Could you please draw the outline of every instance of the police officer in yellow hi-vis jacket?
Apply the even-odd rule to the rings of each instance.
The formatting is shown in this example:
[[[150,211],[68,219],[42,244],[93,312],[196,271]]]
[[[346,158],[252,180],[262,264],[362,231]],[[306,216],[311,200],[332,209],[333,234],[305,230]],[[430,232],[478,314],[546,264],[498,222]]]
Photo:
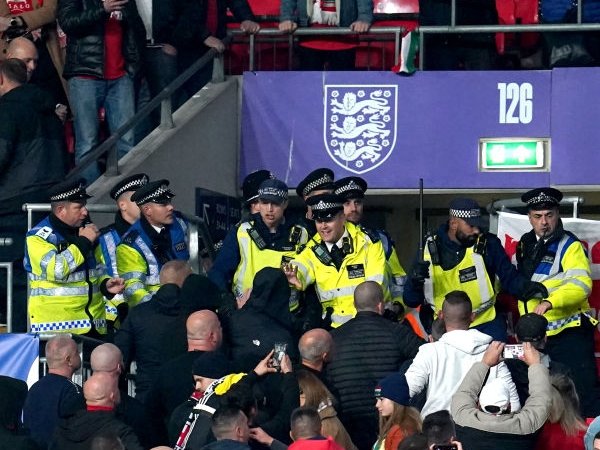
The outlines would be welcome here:
[[[283,181],[276,179],[266,179],[260,185],[258,190],[259,212],[250,216],[248,220],[238,226],[236,236],[236,241],[228,243],[232,248],[223,249],[217,257],[209,274],[209,278],[219,284],[230,278],[233,273],[232,290],[236,297],[240,297],[252,288],[254,278],[257,272],[266,267],[279,268],[293,259],[302,249],[309,238],[307,230],[302,226],[286,220],[285,213],[288,203],[288,187]],[[290,310],[295,311],[298,307],[298,296],[293,296],[290,300]]]
[[[29,314],[31,332],[67,332],[97,337],[106,334],[105,306],[103,296],[109,299],[123,290],[125,282],[120,278],[110,278],[106,273],[104,265],[95,258],[93,250],[100,233],[97,226],[92,223],[86,223],[89,219],[86,202],[89,197],[85,189],[85,179],[62,183],[51,190],[50,195],[52,213],[29,231],[26,236],[26,251],[24,263],[30,281]]]
[[[308,198],[307,203],[311,208],[318,232],[308,243],[304,250],[289,264],[284,269],[289,283],[299,290],[303,290],[314,283],[326,320],[330,319],[332,328],[338,327],[354,317],[356,313],[353,297],[355,288],[361,283],[368,280],[384,285],[385,256],[382,244],[374,233],[370,233],[358,226],[346,221],[343,208],[344,199],[334,194],[321,194]],[[387,285],[382,288],[387,292]]]
[[[559,204],[563,195],[558,189],[546,187],[531,190],[522,195],[521,199],[528,206],[528,215],[532,230],[522,236],[517,247],[516,258],[519,272],[534,281],[542,283],[550,294],[544,299],[525,299],[519,302],[520,313],[534,313],[542,315],[548,320],[546,350],[551,359],[564,364],[571,368],[571,376],[578,392],[584,417],[596,417],[600,412],[598,396],[595,390],[597,380],[594,353],[594,327],[598,322],[593,318],[588,300],[592,287],[590,263],[585,248],[576,236],[563,228],[559,212]]]

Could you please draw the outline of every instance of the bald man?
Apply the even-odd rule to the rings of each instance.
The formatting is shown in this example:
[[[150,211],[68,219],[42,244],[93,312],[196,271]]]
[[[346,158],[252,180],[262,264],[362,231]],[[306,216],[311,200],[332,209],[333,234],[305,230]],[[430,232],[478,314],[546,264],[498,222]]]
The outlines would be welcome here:
[[[117,435],[127,450],[142,450],[143,448],[132,429],[115,417],[115,409],[121,400],[116,378],[112,374],[105,372],[99,372],[92,375],[85,383],[83,389],[86,402],[86,409],[78,412],[61,423],[58,428],[52,444],[53,448],[69,448],[69,450],[85,450],[89,449],[93,440],[96,436],[109,435]]]
[[[35,383],[28,392],[23,410],[24,418],[24,425],[31,430],[31,436],[41,448],[47,448],[51,441],[52,435],[60,420],[85,407],[81,387],[72,382],[71,377],[81,366],[81,361],[76,342],[68,335],[58,335],[47,342],[45,348],[48,370],[48,374]]]
[[[194,389],[192,370],[194,361],[201,353],[214,351],[220,349],[222,341],[222,330],[220,322],[216,314],[209,310],[201,310],[191,314],[186,322],[187,344],[187,352],[169,361],[162,366],[146,398],[146,403],[149,409],[150,414],[168,419],[175,408],[186,400]]]
[[[384,295],[381,286],[373,281],[366,281],[357,286],[354,293],[354,302],[357,312],[355,317],[331,332],[335,350],[332,360],[327,364],[327,372],[333,385],[338,389],[340,405],[344,413],[343,422],[352,440],[360,450],[369,449],[377,438],[377,412],[373,405],[373,390],[380,379],[393,372],[397,372],[405,362],[415,357],[419,348],[424,342],[414,334],[408,326],[385,319],[382,315],[384,308]]]
[[[136,377],[136,398],[143,402],[150,388],[152,381],[164,363],[186,352],[187,346],[185,322],[191,311],[184,302],[182,296],[182,287],[191,274],[191,269],[187,262],[179,260],[166,262],[161,269],[159,276],[161,286],[149,302],[142,303],[130,309],[128,315],[115,335],[114,342],[119,348],[123,354],[125,367],[129,367],[132,361],[136,361],[137,368]]]
[[[152,448],[162,443],[166,443],[166,435],[160,433],[160,419],[151,416],[147,411],[146,407],[136,398],[129,396],[126,390],[122,389],[120,392],[120,401],[115,409],[115,417],[132,428],[141,444],[145,448]],[[107,374],[118,382],[123,369],[123,362],[122,353],[116,345],[109,343],[105,343],[95,348],[90,355],[90,362],[92,370],[94,374]]]
[[[301,356],[301,363],[312,372],[317,372],[319,375],[323,370],[331,351],[333,343],[332,337],[328,331],[320,328],[315,328],[304,333],[300,339],[298,344],[298,348]]]

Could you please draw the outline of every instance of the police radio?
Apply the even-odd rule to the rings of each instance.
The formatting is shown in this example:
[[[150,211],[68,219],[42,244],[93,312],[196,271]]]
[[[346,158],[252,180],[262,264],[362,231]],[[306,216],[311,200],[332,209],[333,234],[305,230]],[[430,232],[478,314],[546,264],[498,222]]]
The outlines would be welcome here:
[[[487,238],[484,233],[478,235],[473,251],[478,254],[483,256],[485,253],[486,246],[487,242]]]
[[[352,241],[350,237],[347,236],[342,238],[342,246],[341,250],[344,255],[348,255],[352,253],[353,251],[353,245]]]
[[[301,238],[302,230],[301,228],[295,225],[291,227],[291,228],[289,236],[289,242],[295,245],[299,242],[300,238]]]
[[[265,241],[258,231],[254,228],[252,227],[247,230],[249,235],[254,242],[260,250],[266,249],[267,245]]]
[[[319,261],[325,265],[330,265],[333,263],[333,259],[328,251],[326,247],[323,243],[322,243],[312,246],[311,248],[315,255],[319,260]]]
[[[432,264],[435,265],[440,265],[441,262],[439,253],[437,239],[437,235],[432,236],[428,234],[426,241]]]

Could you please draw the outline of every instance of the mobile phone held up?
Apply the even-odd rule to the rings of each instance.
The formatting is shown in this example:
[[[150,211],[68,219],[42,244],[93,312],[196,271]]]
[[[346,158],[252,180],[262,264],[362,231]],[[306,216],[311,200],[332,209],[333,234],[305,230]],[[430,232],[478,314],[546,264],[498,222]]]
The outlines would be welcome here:
[[[523,346],[522,344],[507,344],[504,348],[503,355],[504,359],[515,359],[520,358],[522,357],[524,353]]]

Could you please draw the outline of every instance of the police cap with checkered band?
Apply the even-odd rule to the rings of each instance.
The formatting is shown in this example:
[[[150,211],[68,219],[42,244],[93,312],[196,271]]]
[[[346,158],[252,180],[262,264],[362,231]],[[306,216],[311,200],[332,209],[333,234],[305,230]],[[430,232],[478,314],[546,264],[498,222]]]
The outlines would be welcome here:
[[[479,205],[475,200],[468,198],[455,198],[450,204],[449,215],[463,220],[473,227],[482,227],[481,209]]]
[[[62,201],[75,202],[83,202],[92,197],[86,193],[86,181],[83,177],[79,179],[66,181],[58,184],[49,190],[49,198],[50,202],[58,202]]]
[[[118,183],[111,189],[110,193],[110,197],[116,201],[123,193],[131,191],[135,191],[144,186],[149,182],[149,178],[147,174],[143,173],[138,173],[125,178]]]
[[[169,185],[169,180],[164,179],[148,183],[144,186],[138,189],[132,196],[131,200],[135,202],[139,207],[150,202],[160,204],[168,204],[175,195],[168,187]]]

